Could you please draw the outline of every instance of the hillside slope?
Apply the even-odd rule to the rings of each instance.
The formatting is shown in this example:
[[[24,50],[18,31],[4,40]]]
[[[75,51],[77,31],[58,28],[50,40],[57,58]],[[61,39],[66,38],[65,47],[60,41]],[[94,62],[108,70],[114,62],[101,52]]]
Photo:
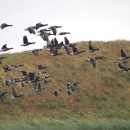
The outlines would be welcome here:
[[[0,75],[1,84],[0,85],[0,91],[8,91],[4,99],[4,103],[0,103],[0,120],[5,122],[7,120],[16,120],[20,118],[26,120],[29,118],[31,119],[35,118],[36,119],[44,118],[67,119],[75,118],[90,119],[113,118],[130,118],[130,102],[129,98],[130,94],[130,72],[122,71],[123,72],[118,71],[119,67],[115,64],[120,56],[120,50],[123,48],[127,55],[130,55],[130,41],[117,40],[119,41],[102,42],[104,41],[93,41],[93,46],[101,48],[99,49],[101,50],[90,53],[85,52],[78,55],[72,56],[68,56],[63,48],[58,51],[63,53],[57,56],[52,57],[49,52],[45,49],[40,52],[38,57],[34,57],[31,53],[25,52],[14,54],[3,54],[6,58],[2,61]],[[29,72],[36,72],[37,70],[35,69],[38,64],[48,67],[41,71],[46,71],[48,75],[53,75],[48,80],[52,80],[46,84],[41,83],[42,87],[47,88],[40,92],[34,92],[32,89],[33,87],[31,83],[27,83],[25,87],[23,87],[18,83],[15,85],[10,85],[8,88],[3,81],[12,78],[20,78],[22,75],[21,70]],[[76,89],[70,97],[65,91],[68,88],[63,84],[69,81],[80,82]],[[8,72],[2,72],[2,67],[8,64],[24,64],[24,66],[13,70]],[[98,60],[96,69],[95,70],[90,62],[85,60],[95,56],[101,56],[104,58],[102,60]],[[18,93],[25,95],[18,99],[11,99],[12,95],[12,87],[14,87]],[[79,42],[77,45],[78,50],[88,49],[88,42]],[[56,89],[62,89],[58,96],[54,96],[51,91]],[[130,59],[128,59],[126,65],[130,67]]]

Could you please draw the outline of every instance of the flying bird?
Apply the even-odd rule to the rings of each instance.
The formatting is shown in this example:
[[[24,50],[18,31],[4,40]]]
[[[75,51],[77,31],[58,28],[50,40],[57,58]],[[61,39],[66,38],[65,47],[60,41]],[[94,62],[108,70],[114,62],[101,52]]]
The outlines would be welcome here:
[[[76,46],[78,44],[74,44],[70,43],[68,39],[66,38],[68,37],[64,37],[64,39],[65,45],[69,45],[69,47]]]
[[[52,92],[56,97],[58,95],[60,91],[63,91],[61,90],[53,90]]]
[[[99,48],[94,48],[91,41],[89,41],[89,50],[86,50],[86,52],[93,52],[97,50],[99,50]]]
[[[13,26],[5,23],[4,23],[2,24],[1,24],[0,28],[3,29],[10,26]]]
[[[127,56],[123,49],[121,49],[121,57],[117,59],[122,60],[124,60],[130,58],[130,56]]]
[[[1,71],[5,72],[10,71],[15,68],[14,65],[5,65],[4,67],[3,65],[3,70]]]
[[[43,24],[40,22],[36,24],[35,27],[36,30],[40,28],[40,27],[47,26],[49,25],[47,24]]]
[[[60,47],[58,46],[50,48],[51,57],[52,56],[56,56],[61,54],[63,53],[58,53],[58,51]]]
[[[8,48],[6,43],[5,45],[3,45],[0,51],[1,52],[7,51],[12,49],[14,48]]]
[[[8,92],[0,92],[0,99],[3,104],[4,95]]]
[[[14,65],[13,64],[14,68],[19,68],[25,65],[23,64],[17,64],[19,65]]]
[[[34,31],[35,27],[36,26],[31,26],[27,28],[26,27],[25,31],[29,31],[30,34],[35,34],[35,29]]]
[[[26,46],[37,43],[35,42],[28,42],[28,40],[27,36],[23,36],[23,44],[19,46]]]
[[[71,89],[66,90],[64,91],[68,93],[68,95],[71,95],[73,93]]]
[[[35,49],[30,51],[36,58],[38,55],[38,51],[41,51],[43,49]]]
[[[0,64],[2,64],[2,60],[6,57],[0,57]]]
[[[96,60],[101,59],[103,58],[101,57],[95,57],[91,58],[87,59],[87,60],[92,62],[93,67],[96,68]]]
[[[73,51],[71,52],[69,45],[65,45],[64,43],[64,47],[66,51],[69,56],[74,55],[80,54],[81,53],[86,51],[84,50],[78,51],[78,49],[73,45],[71,46]]]
[[[43,65],[39,65],[35,68],[39,70],[41,69],[48,68],[46,67],[41,66]]]
[[[23,96],[24,95],[19,95],[17,94],[15,89],[12,87],[12,91],[13,93],[12,100],[14,98],[18,98]]]
[[[128,62],[126,61],[122,62],[116,62],[116,66],[117,64],[119,66],[119,70],[122,71],[126,71],[130,70],[130,67],[123,65]]]
[[[20,81],[19,85],[20,84],[23,86],[21,87],[25,87],[25,86],[27,82],[24,81]]]
[[[70,32],[62,32],[58,33],[58,35],[63,35],[70,34]]]
[[[35,91],[40,91],[45,89],[46,88],[41,88],[41,84],[39,82],[38,84]]]
[[[51,26],[47,29],[51,29],[54,35],[58,34],[57,33],[57,28],[61,28],[61,26],[57,26],[53,25],[55,26]]]

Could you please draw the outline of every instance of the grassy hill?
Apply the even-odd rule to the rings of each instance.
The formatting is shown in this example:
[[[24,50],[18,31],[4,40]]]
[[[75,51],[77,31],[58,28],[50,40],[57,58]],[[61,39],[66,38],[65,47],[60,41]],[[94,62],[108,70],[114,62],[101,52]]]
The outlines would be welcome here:
[[[40,52],[38,57],[33,57],[35,56],[28,52],[17,53],[13,54],[4,54],[5,58],[0,66],[1,66],[0,77],[1,82],[0,87],[0,91],[7,91],[7,93],[3,103],[0,102],[0,121],[3,122],[34,119],[36,120],[43,119],[75,119],[86,119],[90,120],[100,119],[100,120],[117,118],[126,119],[130,119],[130,102],[129,98],[130,94],[130,72],[122,71],[121,73],[118,69],[118,66],[115,64],[120,56],[120,50],[123,48],[127,55],[130,55],[130,41],[116,40],[118,41],[111,41],[107,42],[99,41],[93,41],[93,46],[101,48],[100,50],[92,53],[82,53],[78,55],[72,56],[68,56],[63,48],[58,51],[63,53],[58,56],[51,57],[50,52],[45,49]],[[46,71],[48,75],[54,75],[48,79],[52,81],[45,84],[41,83],[46,89],[40,92],[34,92],[32,89],[33,87],[31,83],[26,84],[23,88],[18,82],[17,85],[10,85],[8,88],[3,81],[12,78],[20,78],[22,75],[21,70],[29,72],[36,72],[37,70],[35,69],[38,64],[48,67],[42,71]],[[63,84],[69,81],[76,81],[80,83],[76,88],[73,94],[69,96],[65,91],[68,88]],[[13,70],[8,72],[2,72],[2,67],[7,64],[24,64],[24,66]],[[95,70],[90,62],[85,60],[95,56],[101,56],[104,58],[102,60],[98,60],[96,69]],[[24,94],[24,96],[18,99],[11,99],[12,95],[12,86],[16,89],[17,93]],[[88,49],[88,42],[83,41],[78,43],[77,46],[78,50]],[[52,94],[52,90],[56,89],[60,89],[62,90],[57,97]],[[126,65],[130,66],[130,59],[127,59],[128,63]]]

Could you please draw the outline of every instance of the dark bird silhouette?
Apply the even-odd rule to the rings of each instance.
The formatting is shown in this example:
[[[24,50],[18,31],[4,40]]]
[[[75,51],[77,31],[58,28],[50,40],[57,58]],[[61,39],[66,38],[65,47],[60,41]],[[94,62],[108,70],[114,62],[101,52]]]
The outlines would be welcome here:
[[[35,49],[30,51],[36,58],[38,55],[38,51],[41,51],[43,49]]]
[[[20,64],[18,65],[14,65],[13,64],[14,68],[19,68],[23,66],[24,66],[24,64]]]
[[[99,48],[94,48],[91,41],[89,41],[89,50],[86,50],[86,52],[93,52],[97,50],[99,50]]]
[[[127,56],[123,49],[121,49],[121,57],[117,59],[122,60],[124,60],[130,58],[130,56]]]
[[[49,34],[54,35],[52,34],[47,32],[52,30],[48,29],[42,29],[36,32],[41,33],[37,35],[39,36],[40,34],[43,35]]]
[[[12,100],[14,98],[18,98],[23,96],[24,95],[19,95],[17,94],[15,89],[12,87],[12,91],[13,93]]]
[[[119,70],[122,71],[126,71],[130,70],[130,67],[123,65],[128,62],[126,61],[122,62],[117,62],[115,63],[119,66]]]
[[[30,76],[29,74],[29,79],[30,77],[29,82],[31,83],[40,81],[39,77],[36,77],[35,74],[31,74]]]
[[[52,56],[56,56],[61,54],[63,53],[58,53],[58,51],[60,47],[58,46],[50,48],[51,57]]]
[[[5,85],[9,87],[11,83],[11,80],[6,80],[2,82],[5,82]]]
[[[70,32],[62,32],[58,33],[58,35],[63,35],[70,34]]]
[[[73,54],[74,55],[80,54],[81,53],[86,51],[84,50],[78,51],[78,49],[74,46],[72,46]]]
[[[20,79],[22,81],[27,80],[29,76],[26,71],[21,71],[22,75]]]
[[[28,42],[28,40],[27,36],[23,36],[23,44],[19,46],[26,46],[37,43],[35,42]]]
[[[60,42],[60,44],[56,38],[52,39],[51,42],[52,46],[50,47],[59,47],[60,50],[63,45],[63,42]]]
[[[64,45],[64,47],[66,51],[69,56],[73,55],[73,52],[71,52],[70,47],[68,45]]]
[[[64,84],[64,85],[68,86],[66,87],[72,91],[75,91],[75,86],[76,86],[80,83],[76,82],[68,82]]]
[[[39,65],[35,68],[39,70],[41,69],[48,68],[46,67],[41,66],[43,65]]]
[[[25,86],[27,82],[24,81],[20,81],[19,85],[20,84],[23,86],[21,87],[25,87]]]
[[[68,93],[68,95],[71,95],[73,93],[71,89],[66,90],[64,91]]]
[[[41,78],[45,79],[53,76],[51,75],[49,75],[45,73],[42,73],[45,75]]]
[[[57,28],[61,28],[61,26],[57,26],[53,25],[55,26],[50,26],[49,29],[51,29],[54,35],[58,34],[57,33]]]
[[[40,22],[36,24],[35,27],[36,30],[40,28],[40,27],[47,26],[49,25],[47,24],[43,24]]]
[[[25,31],[29,31],[30,34],[35,34],[35,29],[34,31],[35,27],[36,26],[31,26],[27,28],[26,27]]]
[[[52,80],[42,79],[42,83],[47,83],[51,81]]]
[[[3,45],[0,51],[1,52],[7,51],[12,49],[14,48],[8,48],[6,43],[5,45]]]
[[[2,24],[1,24],[0,28],[3,29],[10,26],[13,26],[5,23],[4,23]]]
[[[0,57],[0,64],[2,64],[2,60],[6,57]]]
[[[3,70],[1,71],[5,72],[10,71],[15,68],[14,65],[5,65],[4,67],[3,65]]]
[[[78,44],[74,44],[70,43],[68,39],[66,38],[68,37],[64,37],[64,41],[66,45],[69,45],[69,47],[76,46]]]
[[[40,91],[45,89],[46,88],[41,88],[41,84],[39,82],[38,85],[35,83],[35,91]]]
[[[5,82],[5,85],[9,87],[10,85],[11,84],[16,85],[16,82],[19,82],[19,79],[12,79],[8,80],[3,81]]]
[[[4,95],[8,92],[0,92],[0,99],[3,104]]]
[[[74,55],[81,54],[79,53],[85,52],[85,50],[79,51],[78,50],[74,45],[72,45],[72,49],[73,51],[71,53],[70,48],[68,45],[64,45],[64,47],[66,51],[69,56]]]
[[[101,59],[103,58],[101,57],[95,57],[91,58],[87,59],[87,60],[92,62],[93,67],[96,68],[96,60]]]
[[[63,91],[61,90],[53,90],[52,92],[56,97],[58,95],[60,91]]]

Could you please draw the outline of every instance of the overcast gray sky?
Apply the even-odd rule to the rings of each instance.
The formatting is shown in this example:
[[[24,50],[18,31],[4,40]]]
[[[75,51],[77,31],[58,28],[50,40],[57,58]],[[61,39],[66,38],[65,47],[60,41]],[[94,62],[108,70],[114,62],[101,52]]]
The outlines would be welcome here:
[[[58,29],[58,32],[65,31],[72,33],[65,36],[72,42],[80,41],[97,40],[107,41],[112,40],[121,39],[130,40],[130,0],[21,0],[1,0],[0,11],[0,24],[4,23],[11,24],[14,26],[0,30],[0,49],[5,43],[9,47],[15,48],[11,51],[7,51],[10,52],[22,51],[24,50],[37,48],[41,48],[47,43],[38,36],[33,34],[31,34],[23,29],[34,25],[39,22],[46,24],[50,24],[48,26],[59,25],[63,27]],[[27,35],[29,41],[35,41],[37,45],[32,45],[25,47],[20,46],[23,42],[23,35]],[[64,41],[64,36],[56,36],[56,37],[60,43],[63,39]],[[51,36],[50,40],[55,37]]]

